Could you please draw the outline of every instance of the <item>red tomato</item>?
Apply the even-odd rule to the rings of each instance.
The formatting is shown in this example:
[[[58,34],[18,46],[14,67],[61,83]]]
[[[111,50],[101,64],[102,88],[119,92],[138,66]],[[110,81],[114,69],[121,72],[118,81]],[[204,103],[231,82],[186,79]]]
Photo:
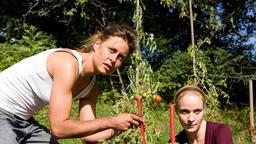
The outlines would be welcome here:
[[[245,138],[244,137],[240,137],[240,141],[243,142],[245,141]]]
[[[159,102],[157,103],[161,102],[161,100],[162,98],[158,95],[156,96],[155,96],[153,100],[155,101],[153,102]]]

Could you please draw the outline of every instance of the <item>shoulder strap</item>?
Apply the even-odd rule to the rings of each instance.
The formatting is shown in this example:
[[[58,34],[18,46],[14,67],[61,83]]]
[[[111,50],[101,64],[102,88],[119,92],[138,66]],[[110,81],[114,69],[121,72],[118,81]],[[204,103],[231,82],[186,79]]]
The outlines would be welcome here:
[[[73,98],[76,99],[78,99],[85,98],[89,93],[92,89],[95,84],[96,80],[96,76],[93,76],[91,81],[87,87],[77,95]]]
[[[79,66],[79,71],[78,69],[79,75],[82,71],[82,58],[80,54],[75,50],[70,49],[66,48],[60,48],[62,49],[58,49],[54,52],[68,52],[69,53],[77,59]]]
[[[96,76],[93,76],[91,81],[87,87],[77,95],[73,98],[76,99],[80,99],[86,97],[92,89],[95,84],[96,80]],[[74,56],[77,60],[79,64],[79,75],[82,71],[82,58],[80,54],[75,50],[73,50],[65,48],[64,50],[64,48],[62,49],[55,50],[58,52],[59,51],[67,52]]]

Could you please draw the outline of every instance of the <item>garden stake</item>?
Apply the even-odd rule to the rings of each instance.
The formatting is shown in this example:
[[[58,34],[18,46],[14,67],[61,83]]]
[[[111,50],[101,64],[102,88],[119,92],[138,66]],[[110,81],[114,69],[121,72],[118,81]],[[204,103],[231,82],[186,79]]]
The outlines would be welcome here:
[[[139,110],[139,115],[142,119],[143,118],[142,109],[141,100],[141,96],[136,96],[137,103]],[[141,134],[142,140],[142,144],[146,144],[146,141],[144,132],[145,128],[144,130],[144,124],[142,123],[140,124]]]
[[[251,141],[254,142],[253,129],[253,114],[254,113],[250,112],[250,133]]]
[[[175,108],[174,104],[170,104],[170,132],[171,130],[170,135],[170,143],[173,144],[175,143],[175,134],[174,119],[174,108]]]

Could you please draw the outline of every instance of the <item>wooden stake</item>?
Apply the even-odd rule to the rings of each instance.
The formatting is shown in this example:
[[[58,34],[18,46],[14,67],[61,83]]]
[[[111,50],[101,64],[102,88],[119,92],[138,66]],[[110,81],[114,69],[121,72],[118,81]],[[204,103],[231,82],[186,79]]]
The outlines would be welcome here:
[[[254,109],[253,104],[253,81],[251,80],[249,80],[249,95],[250,99],[249,97],[250,103],[250,115],[249,113],[250,119],[250,129],[249,132],[250,130],[251,141],[254,142],[254,136],[253,132],[254,124],[253,113]]]

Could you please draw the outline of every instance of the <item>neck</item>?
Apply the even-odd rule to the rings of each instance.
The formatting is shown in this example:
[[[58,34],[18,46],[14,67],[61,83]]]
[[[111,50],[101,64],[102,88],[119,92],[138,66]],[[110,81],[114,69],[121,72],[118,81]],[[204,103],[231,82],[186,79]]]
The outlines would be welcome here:
[[[84,77],[88,77],[89,75],[89,77],[93,75],[95,75],[93,64],[93,59],[92,61],[93,55],[93,53],[91,52],[87,53],[80,53],[80,54],[82,57],[83,62],[82,63],[82,70],[83,68],[82,72],[82,76]]]
[[[190,133],[186,133],[188,137],[189,143],[190,144],[204,144],[205,137],[206,127],[206,122],[207,121],[203,120],[199,128],[196,132]]]

